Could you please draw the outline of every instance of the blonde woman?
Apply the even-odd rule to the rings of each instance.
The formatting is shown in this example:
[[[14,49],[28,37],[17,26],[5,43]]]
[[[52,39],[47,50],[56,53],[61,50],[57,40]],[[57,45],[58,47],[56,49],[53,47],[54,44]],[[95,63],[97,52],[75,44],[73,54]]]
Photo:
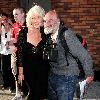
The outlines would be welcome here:
[[[21,34],[18,39],[18,50],[19,64],[18,62],[19,70],[19,81],[22,82],[22,80],[26,80],[28,84],[30,92],[29,90],[29,93],[28,100],[42,100],[47,99],[47,95],[48,73],[48,67],[49,67],[47,62],[43,60],[43,52],[43,48],[42,48],[45,43],[44,35],[41,32],[40,28],[43,27],[43,18],[45,14],[45,12],[43,8],[37,5],[35,5],[28,11],[26,19],[27,28],[22,28],[24,29],[20,31],[21,33]]]

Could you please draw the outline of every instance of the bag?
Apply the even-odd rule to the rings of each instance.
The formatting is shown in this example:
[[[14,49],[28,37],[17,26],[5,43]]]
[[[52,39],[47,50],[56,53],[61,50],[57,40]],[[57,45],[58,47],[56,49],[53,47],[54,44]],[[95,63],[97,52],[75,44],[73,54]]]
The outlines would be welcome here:
[[[51,39],[50,40],[50,36],[47,40],[45,45],[43,49],[43,59],[46,60],[50,61],[51,62],[56,62],[58,57],[58,50],[56,48],[56,43],[53,43]]]
[[[66,52],[65,53],[67,64],[68,66],[69,64],[67,58],[67,54],[70,53],[71,55],[76,61],[78,65],[78,67],[80,71],[79,75],[79,79],[84,79],[85,77],[85,73],[82,65],[79,59],[71,54],[69,51],[68,45],[67,44],[63,33],[67,30],[69,30],[65,27],[63,27],[60,31],[59,29],[60,36],[59,34],[59,38],[61,42],[62,46]],[[76,35],[80,42],[82,43],[83,39],[80,35],[81,39],[80,40],[79,35]],[[85,46],[87,50],[87,43],[85,42],[83,46],[84,47]]]
[[[81,43],[83,47],[87,50],[88,48],[86,40],[80,35],[78,34],[76,34],[77,37]]]

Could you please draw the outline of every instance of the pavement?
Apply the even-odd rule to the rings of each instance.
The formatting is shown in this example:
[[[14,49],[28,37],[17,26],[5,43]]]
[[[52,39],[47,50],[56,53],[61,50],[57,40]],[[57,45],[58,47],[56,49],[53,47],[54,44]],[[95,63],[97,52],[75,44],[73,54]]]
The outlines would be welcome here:
[[[98,81],[94,81],[88,88],[86,92],[84,100],[100,100],[100,82]],[[0,100],[12,100],[14,98],[15,94],[13,94],[8,90],[2,90],[0,87]],[[2,76],[0,72],[0,85],[4,84],[3,83]],[[75,100],[77,100],[76,95],[74,99]],[[24,97],[23,100],[25,100]]]

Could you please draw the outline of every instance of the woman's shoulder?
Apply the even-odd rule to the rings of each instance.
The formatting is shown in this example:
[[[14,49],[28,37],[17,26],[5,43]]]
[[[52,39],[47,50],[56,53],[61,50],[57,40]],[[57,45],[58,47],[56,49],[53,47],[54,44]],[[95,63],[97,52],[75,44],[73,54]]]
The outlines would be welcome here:
[[[26,32],[24,33],[28,32],[28,28],[25,26],[21,28],[20,32]]]
[[[19,32],[19,36],[25,36],[28,32],[28,28],[26,27],[22,27]]]

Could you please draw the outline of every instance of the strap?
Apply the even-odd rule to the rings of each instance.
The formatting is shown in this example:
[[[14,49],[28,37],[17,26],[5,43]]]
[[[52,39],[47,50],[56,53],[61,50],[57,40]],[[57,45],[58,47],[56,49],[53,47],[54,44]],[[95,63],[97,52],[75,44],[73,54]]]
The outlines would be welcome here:
[[[69,65],[67,57],[68,55],[68,53],[75,59],[78,65],[78,68],[82,70],[83,68],[80,61],[77,57],[73,56],[71,52],[70,54],[70,51],[65,39],[64,32],[68,29],[65,27],[59,32],[61,32],[59,36],[59,38],[61,41],[60,40],[62,47],[63,47],[65,51],[65,55],[67,63],[67,67]]]
[[[64,34],[65,31],[68,30],[66,27],[64,27],[58,31],[59,35],[59,37],[61,44],[65,51],[65,57],[67,62],[67,66],[69,66],[68,60],[67,57],[69,50],[68,46],[65,39]]]
[[[59,35],[59,37],[61,44],[65,51],[65,57],[67,62],[67,66],[69,66],[68,60],[67,57],[69,53],[76,61],[78,65],[79,71],[80,69],[79,77],[80,79],[84,79],[85,77],[85,73],[82,65],[79,59],[71,54],[68,46],[65,39],[64,32],[68,29],[65,28],[60,31],[61,33]]]
[[[68,55],[68,53],[75,59],[78,64],[81,63],[79,59],[76,57],[71,54],[73,53],[70,53],[70,51],[65,39],[64,33],[67,29],[68,30],[65,26],[64,28],[61,28],[63,29],[59,31],[60,35],[59,33],[59,37],[61,44],[65,51],[65,55],[67,63],[67,65],[69,65],[67,57]],[[78,66],[79,68],[80,70],[80,66]]]

